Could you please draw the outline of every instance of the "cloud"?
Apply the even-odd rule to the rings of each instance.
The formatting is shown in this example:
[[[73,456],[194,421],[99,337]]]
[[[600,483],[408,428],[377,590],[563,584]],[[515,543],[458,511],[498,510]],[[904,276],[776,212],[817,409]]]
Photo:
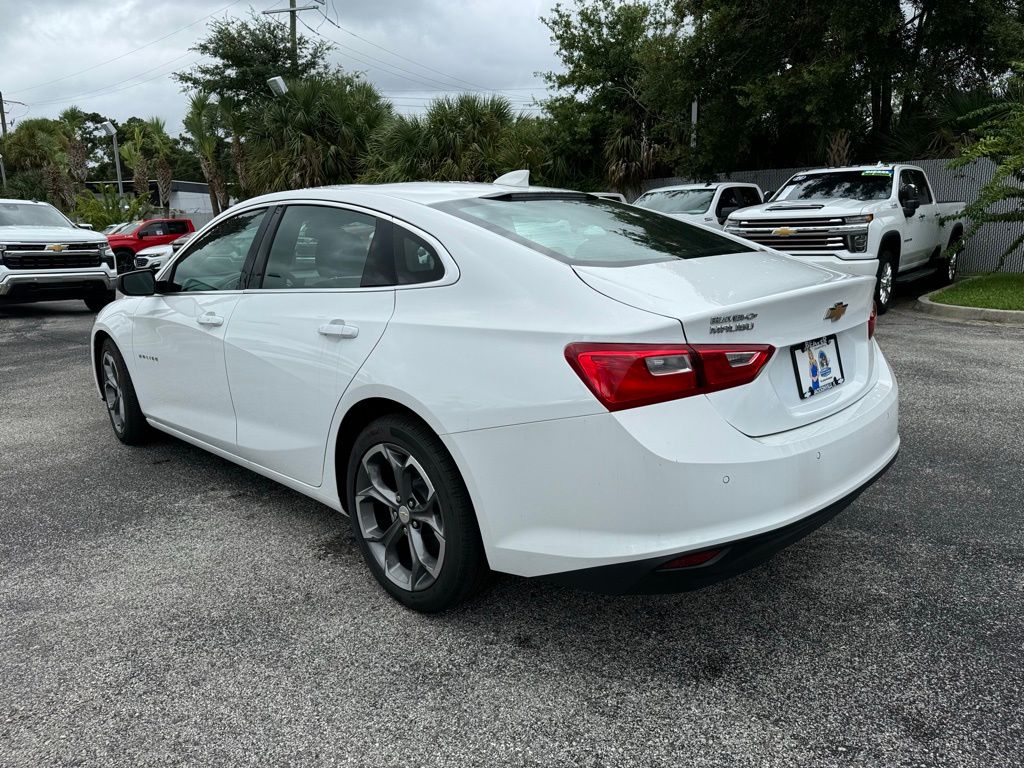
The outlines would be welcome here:
[[[246,16],[251,7],[258,11],[287,6],[287,0],[122,0],[101,2],[94,0],[35,0],[30,3],[0,2],[0,48],[5,54],[0,86],[6,99],[24,102],[27,106],[8,104],[8,113],[14,121],[27,117],[52,117],[71,104],[121,120],[133,115],[162,117],[172,132],[179,131],[187,100],[169,74],[186,68],[198,58],[187,49],[204,35],[209,16]],[[401,112],[418,112],[433,95],[458,90],[497,91],[511,98],[516,107],[527,109],[533,97],[543,97],[544,87],[536,73],[557,67],[547,28],[538,20],[554,2],[519,0],[378,0],[352,3],[327,0],[323,15],[316,11],[303,11],[299,30],[309,38],[322,37],[336,45],[330,57],[346,69],[360,71],[391,98]]]

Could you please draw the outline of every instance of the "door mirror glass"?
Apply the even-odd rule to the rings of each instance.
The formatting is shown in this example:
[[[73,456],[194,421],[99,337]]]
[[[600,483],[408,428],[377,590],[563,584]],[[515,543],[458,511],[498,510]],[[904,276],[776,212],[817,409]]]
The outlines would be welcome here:
[[[117,289],[123,294],[127,296],[149,296],[155,293],[155,282],[154,273],[149,269],[130,272],[120,275],[117,280]]]

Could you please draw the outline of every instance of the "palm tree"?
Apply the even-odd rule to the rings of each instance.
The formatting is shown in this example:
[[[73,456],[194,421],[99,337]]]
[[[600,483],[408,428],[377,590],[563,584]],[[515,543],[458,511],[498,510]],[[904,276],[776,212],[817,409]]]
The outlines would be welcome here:
[[[183,123],[199,156],[201,169],[208,185],[212,208],[215,215],[220,213],[227,205],[226,187],[218,160],[219,142],[216,107],[207,93],[201,91],[191,95],[189,109]]]
[[[245,113],[236,99],[228,96],[222,96],[218,104],[219,117],[229,134],[231,162],[235,177],[235,189],[237,199],[243,199],[250,196],[250,185],[246,152],[242,139],[247,130],[251,118]]]
[[[170,202],[172,182],[172,171],[169,160],[173,147],[171,139],[166,131],[165,123],[161,118],[153,116],[147,122],[147,128],[151,145],[153,149],[154,168],[156,174],[159,202],[165,217],[170,216]]]
[[[133,171],[133,187],[136,197],[144,197],[149,198],[149,163],[146,144],[148,130],[142,125],[135,125],[133,131],[131,139],[120,147],[121,156]]]
[[[85,183],[88,172],[88,151],[80,133],[85,121],[85,113],[76,106],[72,106],[62,111],[58,119],[62,126],[67,145],[68,171],[75,185],[80,188]]]

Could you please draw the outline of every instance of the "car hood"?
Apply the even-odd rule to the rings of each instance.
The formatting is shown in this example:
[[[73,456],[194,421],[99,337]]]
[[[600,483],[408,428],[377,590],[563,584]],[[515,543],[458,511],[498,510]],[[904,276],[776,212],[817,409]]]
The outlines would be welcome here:
[[[170,244],[160,245],[150,246],[141,250],[136,254],[139,256],[159,256],[170,255],[173,250]]]
[[[730,220],[751,220],[776,219],[790,215],[809,217],[849,216],[878,211],[886,201],[865,201],[851,200],[809,201],[781,201],[744,208],[740,211],[730,216]]]
[[[93,231],[72,227],[0,226],[0,243],[6,242],[17,243],[96,243],[101,244],[106,242],[106,238],[102,235]]]

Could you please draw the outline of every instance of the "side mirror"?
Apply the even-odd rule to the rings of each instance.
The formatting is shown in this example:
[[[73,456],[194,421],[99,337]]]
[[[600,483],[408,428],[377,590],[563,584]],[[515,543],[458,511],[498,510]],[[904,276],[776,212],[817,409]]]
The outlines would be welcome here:
[[[720,208],[718,215],[718,220],[720,224],[724,224],[726,220],[730,215],[738,210],[740,210],[740,206],[728,206]]]
[[[154,295],[156,291],[156,284],[154,274],[151,270],[145,269],[128,272],[118,276],[117,281],[117,288],[119,292],[126,296],[147,296]]]
[[[137,233],[136,238],[140,240],[144,239],[148,236],[146,235],[148,234],[143,231],[141,231]]]
[[[920,207],[920,202],[916,186],[912,184],[906,184],[901,187],[898,195],[899,201],[904,211],[906,216],[910,216]]]
[[[774,192],[771,190],[766,190],[763,194],[762,202],[768,202],[771,198]]]

